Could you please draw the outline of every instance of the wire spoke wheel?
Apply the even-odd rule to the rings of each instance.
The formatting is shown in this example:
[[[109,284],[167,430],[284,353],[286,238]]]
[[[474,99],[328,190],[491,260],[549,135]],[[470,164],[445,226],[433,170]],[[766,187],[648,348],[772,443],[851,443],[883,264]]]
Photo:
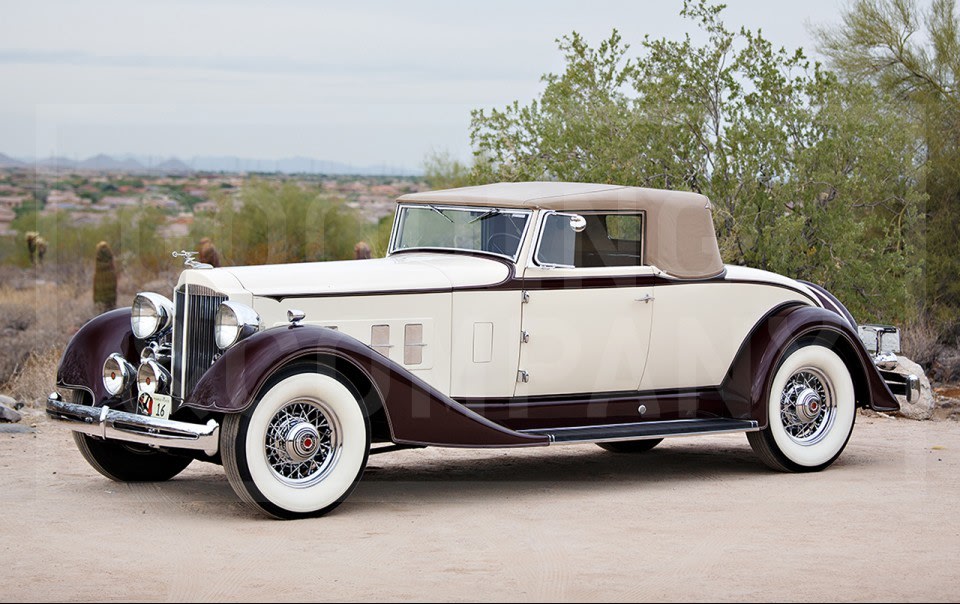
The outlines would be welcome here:
[[[853,429],[856,413],[856,395],[850,370],[839,355],[832,349],[818,344],[800,344],[787,353],[774,373],[767,400],[767,426],[760,431],[747,433],[747,438],[755,452],[766,465],[779,471],[806,472],[822,470],[834,462],[846,446]]]
[[[278,480],[295,487],[307,487],[320,481],[335,468],[342,446],[342,432],[336,415],[328,405],[318,399],[300,399],[285,406],[274,415],[267,428],[264,444],[265,455]]]
[[[370,447],[370,429],[368,417],[355,390],[334,371],[296,366],[279,374],[269,381],[252,405],[243,413],[226,415],[221,439],[224,467],[231,485],[243,501],[269,515],[280,518],[293,518],[322,515],[335,508],[348,496],[362,476]]]
[[[829,379],[820,371],[811,367],[804,367],[789,378],[781,394],[780,415],[785,432],[796,443],[806,446],[814,445],[825,437],[832,427],[836,414],[836,400]]]

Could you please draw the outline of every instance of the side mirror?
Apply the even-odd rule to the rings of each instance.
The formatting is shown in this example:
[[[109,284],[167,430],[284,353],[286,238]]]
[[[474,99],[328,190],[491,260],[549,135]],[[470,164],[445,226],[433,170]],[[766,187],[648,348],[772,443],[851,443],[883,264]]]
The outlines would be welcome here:
[[[585,230],[587,223],[584,217],[578,214],[574,214],[570,216],[570,228],[575,232],[579,233]]]

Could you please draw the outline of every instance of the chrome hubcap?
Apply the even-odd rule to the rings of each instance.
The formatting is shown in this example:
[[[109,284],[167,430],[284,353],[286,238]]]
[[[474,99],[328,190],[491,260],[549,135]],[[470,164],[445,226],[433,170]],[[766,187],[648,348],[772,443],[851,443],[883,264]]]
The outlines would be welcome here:
[[[789,379],[783,389],[780,402],[780,416],[786,434],[796,443],[806,446],[815,444],[824,438],[832,426],[835,416],[835,400],[830,382],[823,373],[816,369],[805,367],[794,373]]]
[[[335,413],[324,402],[313,399],[299,399],[282,407],[269,422],[265,437],[265,453],[268,463],[277,479],[290,486],[305,487],[315,484],[325,478],[337,463],[341,448],[341,430]]]
[[[811,388],[805,388],[800,391],[796,398],[796,405],[795,409],[798,419],[805,423],[815,421],[819,415],[822,407],[819,394]]]
[[[296,462],[303,462],[311,460],[319,447],[320,435],[316,427],[306,422],[302,422],[293,426],[288,432],[286,437],[285,450],[290,460]]]

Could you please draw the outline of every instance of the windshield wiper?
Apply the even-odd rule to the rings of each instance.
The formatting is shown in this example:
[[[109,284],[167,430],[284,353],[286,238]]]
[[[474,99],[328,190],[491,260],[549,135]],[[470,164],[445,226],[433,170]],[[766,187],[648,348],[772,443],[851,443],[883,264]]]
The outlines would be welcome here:
[[[445,215],[442,210],[431,204],[427,204],[427,208],[428,207],[432,210],[440,215],[447,220],[452,223],[455,222],[451,218]]]
[[[492,216],[501,214],[501,210],[497,208],[493,208],[469,222],[468,224],[472,224],[479,221],[482,221]]]

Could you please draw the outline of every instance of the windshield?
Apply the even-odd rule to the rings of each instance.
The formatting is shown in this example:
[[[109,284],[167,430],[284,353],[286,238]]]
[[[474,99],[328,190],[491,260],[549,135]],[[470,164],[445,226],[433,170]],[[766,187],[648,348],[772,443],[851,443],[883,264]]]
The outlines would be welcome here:
[[[396,251],[416,249],[451,249],[491,253],[516,260],[531,213],[527,210],[502,209],[489,207],[473,208],[428,205],[424,206],[401,206],[392,249]]]

